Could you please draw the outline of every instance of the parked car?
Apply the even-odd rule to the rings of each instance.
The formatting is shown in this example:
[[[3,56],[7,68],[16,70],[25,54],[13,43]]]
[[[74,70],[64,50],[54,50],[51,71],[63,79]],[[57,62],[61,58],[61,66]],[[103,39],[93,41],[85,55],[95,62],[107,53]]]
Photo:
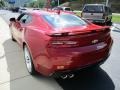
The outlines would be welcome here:
[[[19,13],[24,13],[28,10],[25,8],[20,8],[19,11]]]
[[[11,11],[14,12],[19,12],[19,7],[14,7],[10,8]]]
[[[78,71],[81,69],[96,65],[98,65],[98,66],[102,63],[109,57],[113,41],[110,34],[110,28],[107,26],[99,26],[86,21],[85,21],[79,17],[73,14],[64,12],[60,12],[59,14],[53,11],[31,11],[33,12],[25,13],[21,14],[17,19],[13,18],[10,19],[10,25],[9,25],[11,30],[12,40],[17,42],[23,49],[25,58],[25,62],[29,73],[33,75],[36,71],[46,76],[54,76],[55,74],[59,75],[64,79],[68,77],[71,78],[74,76],[74,71]]]
[[[72,11],[70,7],[63,7],[57,6],[59,7],[54,7],[53,10],[57,10],[68,11]]]
[[[40,8],[33,8],[33,10],[40,10]]]
[[[85,4],[81,14],[81,17],[86,19],[94,23],[109,24],[113,23],[111,22],[112,18],[112,13],[110,7],[107,6],[103,4]]]

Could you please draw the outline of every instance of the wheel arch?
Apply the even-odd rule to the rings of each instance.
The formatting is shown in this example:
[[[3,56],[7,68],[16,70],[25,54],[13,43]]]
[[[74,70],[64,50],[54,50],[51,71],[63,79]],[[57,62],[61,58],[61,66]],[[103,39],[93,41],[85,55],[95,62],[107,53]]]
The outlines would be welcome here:
[[[23,42],[23,43],[22,47],[24,51],[25,44],[26,45],[28,49],[32,59],[33,65],[35,66],[34,58],[33,58],[31,50],[29,46],[26,42]],[[34,67],[35,69],[36,71],[36,67]]]

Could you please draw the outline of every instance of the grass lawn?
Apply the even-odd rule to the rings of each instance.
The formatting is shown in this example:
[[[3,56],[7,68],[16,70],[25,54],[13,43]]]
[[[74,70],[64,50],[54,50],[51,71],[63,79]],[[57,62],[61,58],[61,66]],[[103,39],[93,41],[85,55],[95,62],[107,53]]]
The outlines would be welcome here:
[[[112,20],[112,22],[120,22],[120,15],[113,15]]]

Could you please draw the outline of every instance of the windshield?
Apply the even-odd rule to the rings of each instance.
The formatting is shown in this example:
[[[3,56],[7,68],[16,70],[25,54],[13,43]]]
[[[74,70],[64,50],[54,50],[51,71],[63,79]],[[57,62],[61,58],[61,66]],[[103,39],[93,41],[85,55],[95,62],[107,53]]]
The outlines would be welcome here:
[[[69,14],[59,15],[55,14],[53,15],[43,15],[43,18],[49,23],[53,26],[56,27],[67,27],[78,26],[82,26],[87,24],[85,21],[78,17],[74,15]]]
[[[91,13],[102,13],[103,11],[103,7],[101,6],[95,6],[97,5],[93,6],[92,5],[90,6],[85,6],[84,10],[82,11],[84,12],[88,13],[86,12]]]

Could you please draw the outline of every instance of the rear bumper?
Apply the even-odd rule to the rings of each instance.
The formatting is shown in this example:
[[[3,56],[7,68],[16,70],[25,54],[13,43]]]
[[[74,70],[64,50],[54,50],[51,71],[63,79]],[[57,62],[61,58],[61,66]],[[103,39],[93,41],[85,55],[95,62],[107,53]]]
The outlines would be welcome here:
[[[106,60],[110,53],[112,44],[113,43],[112,38],[106,45],[103,42],[98,44],[88,46],[84,47],[68,48],[56,48],[58,49],[54,48],[55,49],[51,48],[50,47],[47,51],[49,52],[47,52],[49,56],[45,57],[47,56],[40,56],[36,58],[37,71],[41,73],[46,76],[50,76],[57,72],[65,72],[63,71],[67,72],[73,70],[75,70],[90,66],[96,63],[98,63]],[[104,44],[104,47],[98,49],[97,47],[99,46],[103,46]]]
[[[104,19],[85,19],[93,23],[102,23],[102,24],[106,22],[106,20]]]
[[[107,56],[97,62],[87,65],[86,66],[75,69],[67,70],[62,71],[58,71],[52,74],[52,77],[58,77],[62,75],[72,73],[76,73],[82,70],[84,70],[90,67],[98,66],[102,64],[107,60],[110,55],[109,53]]]

